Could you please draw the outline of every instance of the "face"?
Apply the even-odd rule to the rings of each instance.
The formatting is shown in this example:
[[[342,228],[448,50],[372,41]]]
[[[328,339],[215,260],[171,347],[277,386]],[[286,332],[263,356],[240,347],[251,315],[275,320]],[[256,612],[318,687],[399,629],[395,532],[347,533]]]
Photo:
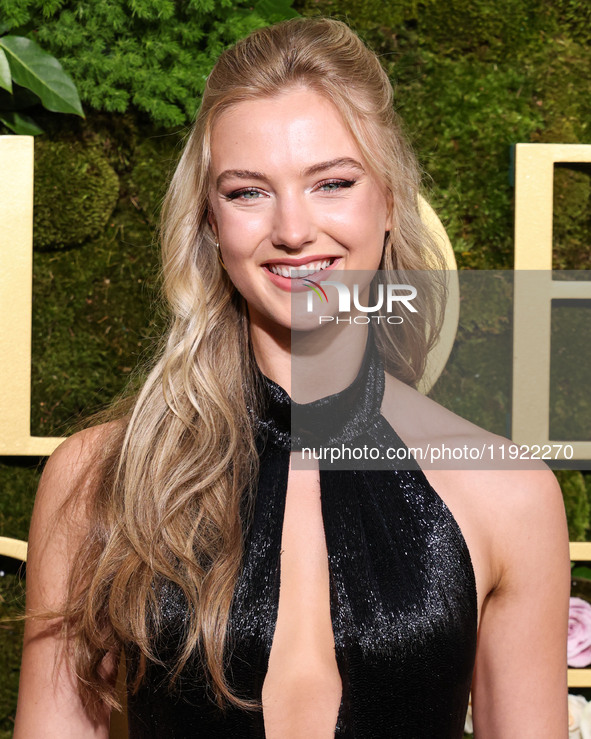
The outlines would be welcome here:
[[[317,282],[333,278],[342,270],[376,270],[381,260],[385,233],[391,227],[386,192],[367,167],[356,143],[333,104],[317,93],[305,88],[296,88],[275,97],[242,102],[222,114],[213,128],[211,147],[210,224],[220,244],[221,255],[231,280],[247,302],[250,322],[268,331],[293,328],[291,299],[294,292],[309,293],[303,277]]]

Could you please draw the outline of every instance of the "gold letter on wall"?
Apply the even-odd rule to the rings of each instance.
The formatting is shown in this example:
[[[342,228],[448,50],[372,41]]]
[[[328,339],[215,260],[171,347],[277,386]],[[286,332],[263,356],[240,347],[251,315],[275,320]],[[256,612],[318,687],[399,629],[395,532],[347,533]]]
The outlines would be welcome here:
[[[34,139],[30,136],[0,136],[0,379],[0,455],[49,455],[63,439],[46,437],[32,437],[30,431],[31,377],[32,261],[33,257],[32,242],[34,162],[33,155]]]
[[[515,159],[515,263],[513,389],[512,438],[516,443],[545,445],[553,443],[549,440],[550,394],[551,322],[551,300],[556,299],[591,299],[591,282],[553,280],[552,265],[553,182],[555,163],[591,163],[591,145],[565,144],[517,144]],[[573,460],[591,460],[591,442],[560,439],[574,449]],[[555,457],[565,459],[563,452]]]

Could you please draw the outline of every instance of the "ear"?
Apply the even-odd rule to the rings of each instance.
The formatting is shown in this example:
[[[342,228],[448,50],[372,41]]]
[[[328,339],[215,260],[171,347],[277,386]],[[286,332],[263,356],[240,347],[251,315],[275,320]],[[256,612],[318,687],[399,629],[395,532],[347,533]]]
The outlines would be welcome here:
[[[388,190],[386,197],[387,206],[388,212],[386,221],[385,226],[385,230],[389,232],[393,230],[393,220],[394,222],[393,213],[393,194]]]
[[[208,206],[207,220],[213,232],[216,239],[218,239],[218,234],[217,225],[214,214],[212,209]]]

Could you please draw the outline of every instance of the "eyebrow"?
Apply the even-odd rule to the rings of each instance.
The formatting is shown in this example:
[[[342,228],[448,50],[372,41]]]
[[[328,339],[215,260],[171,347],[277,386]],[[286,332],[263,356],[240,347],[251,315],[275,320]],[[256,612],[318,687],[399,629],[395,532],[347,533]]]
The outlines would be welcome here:
[[[354,168],[364,173],[365,171],[361,163],[350,157],[342,157],[312,165],[303,171],[302,175],[305,177],[314,175],[329,169],[340,166],[346,166]],[[255,171],[238,169],[230,169],[222,172],[218,177],[216,181],[217,189],[227,179],[231,178],[264,180],[268,179],[264,173]]]

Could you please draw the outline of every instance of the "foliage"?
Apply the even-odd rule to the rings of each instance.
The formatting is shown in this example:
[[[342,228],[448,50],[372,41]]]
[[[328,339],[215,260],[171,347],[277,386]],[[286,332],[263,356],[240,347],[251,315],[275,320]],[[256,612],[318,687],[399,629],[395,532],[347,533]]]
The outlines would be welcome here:
[[[568,37],[575,39],[583,44],[591,45],[591,5],[586,2],[580,2],[580,0],[553,0],[553,5],[559,19],[560,26]]]
[[[591,241],[587,236],[591,231],[591,180],[588,166],[587,171],[577,171],[570,168],[556,166],[554,176],[554,203],[553,224],[554,262],[555,268],[570,270],[588,268],[591,263]],[[571,143],[564,140],[563,143]]]
[[[247,0],[191,0],[185,3],[178,0],[64,0],[57,2],[46,0],[3,0],[3,17],[8,28],[28,29],[58,58],[76,81],[83,101],[97,110],[125,113],[131,106],[148,114],[156,124],[167,126],[183,125],[193,119],[208,74],[214,61],[224,48],[256,28],[295,14],[288,0],[261,0],[253,4]]]
[[[510,435],[512,348],[512,273],[508,271],[465,271],[458,274],[461,298],[459,323],[453,350],[439,379],[430,393],[430,397],[459,415],[488,430],[506,437]]]
[[[19,539],[26,540],[33,506],[34,493],[40,477],[40,470],[39,459],[4,459],[0,469],[0,530],[3,534]]]
[[[139,141],[134,152],[134,161],[130,176],[131,186],[137,199],[137,205],[142,211],[150,224],[156,226],[161,204],[165,193],[167,184],[172,174],[180,153],[180,139],[178,135],[172,134],[168,136],[156,138],[148,137]]]
[[[568,523],[569,535],[570,541],[584,541],[589,524],[590,510],[590,505],[587,496],[586,486],[584,476],[580,471],[566,470],[555,472],[562,490]]]
[[[36,248],[63,248],[82,244],[90,237],[102,232],[117,202],[119,191],[119,180],[104,154],[97,145],[89,146],[77,142],[53,141],[41,141],[36,143],[35,152],[34,229],[37,234],[35,242]]]
[[[76,88],[71,78],[65,72],[57,59],[44,51],[33,41],[24,37],[12,35],[0,36],[0,85],[2,89],[0,97],[0,123],[17,134],[34,135],[43,132],[33,119],[20,112],[40,102],[47,110],[84,116]]]
[[[13,736],[14,720],[14,707],[17,699],[21,651],[20,647],[23,637],[24,626],[22,621],[9,621],[3,622],[1,619],[11,619],[22,612],[24,604],[24,581],[15,573],[4,573],[4,562],[0,559],[0,606],[0,651],[2,668],[2,689],[0,693],[0,739],[8,739]]]
[[[556,301],[552,308],[551,319],[550,414],[550,435],[552,439],[589,440],[589,420],[591,416],[591,395],[589,389],[589,368],[591,364],[591,301]],[[579,273],[566,273],[571,280]]]
[[[158,263],[158,257],[150,215],[157,206],[147,203],[143,209],[128,170],[120,174],[120,201],[104,229],[88,238],[79,248],[56,251],[36,251],[34,257],[35,298],[33,309],[32,429],[40,435],[64,435],[85,415],[97,409],[107,400],[123,390],[142,355],[152,349],[154,341],[162,332],[162,319],[153,310]],[[80,180],[81,189],[78,195],[79,220],[87,201],[84,181]],[[163,165],[160,170],[153,168],[154,179],[160,183],[165,181],[165,169]],[[88,186],[91,195],[93,183]]]
[[[494,3],[487,0],[449,0],[445,4],[435,0],[419,0],[407,5],[407,20],[415,25],[426,47],[452,57],[459,57],[475,52],[497,62],[506,60],[508,56],[515,56],[536,41],[541,30],[548,26],[548,14],[546,4],[537,0],[498,0]]]

